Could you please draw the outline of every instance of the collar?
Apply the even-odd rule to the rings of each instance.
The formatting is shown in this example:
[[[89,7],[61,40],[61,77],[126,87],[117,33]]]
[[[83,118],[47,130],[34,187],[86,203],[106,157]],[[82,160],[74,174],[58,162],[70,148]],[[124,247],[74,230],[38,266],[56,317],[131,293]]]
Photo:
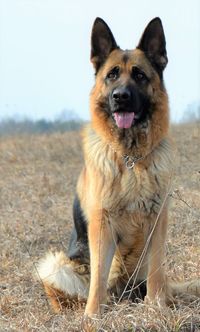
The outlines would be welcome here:
[[[126,167],[126,168],[130,169],[134,168],[135,164],[139,161],[145,159],[146,156],[131,156],[127,154],[123,154],[125,155],[121,155],[121,157],[123,160]],[[108,144],[108,146],[112,149],[114,153],[117,153],[117,149],[116,151],[111,144]]]

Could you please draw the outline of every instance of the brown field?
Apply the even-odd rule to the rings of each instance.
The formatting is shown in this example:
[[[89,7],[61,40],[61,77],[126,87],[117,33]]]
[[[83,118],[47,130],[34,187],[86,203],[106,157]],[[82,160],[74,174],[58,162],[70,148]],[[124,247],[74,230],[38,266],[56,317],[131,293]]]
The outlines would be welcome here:
[[[0,143],[0,288],[0,331],[42,331],[81,331],[81,320],[84,308],[59,314],[52,313],[46,298],[41,283],[34,279],[33,274],[36,270],[35,264],[49,249],[66,251],[72,224],[72,218],[71,209],[77,178],[82,165],[82,158],[80,138],[79,133],[71,133],[31,136],[24,136],[1,138]],[[176,126],[172,128],[172,134],[176,142],[177,150],[175,157],[178,161],[173,185],[167,247],[167,259],[166,263],[168,274],[174,278],[187,279],[200,277],[200,131],[200,124]],[[142,302],[135,304],[124,302],[109,308],[103,319],[95,321],[96,331],[200,331],[200,299],[192,298],[190,303],[183,298],[172,308],[163,309],[153,306],[147,306]]]

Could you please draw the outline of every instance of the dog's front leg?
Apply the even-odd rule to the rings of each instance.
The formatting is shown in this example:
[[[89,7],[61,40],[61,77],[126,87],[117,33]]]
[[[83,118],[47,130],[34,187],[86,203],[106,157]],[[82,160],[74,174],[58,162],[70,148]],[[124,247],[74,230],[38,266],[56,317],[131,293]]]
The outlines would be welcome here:
[[[106,216],[106,212],[102,210],[99,210],[89,214],[91,218],[88,225],[88,234],[90,254],[90,261],[91,273],[89,294],[87,303],[85,311],[85,315],[90,317],[100,314],[100,305],[106,303],[107,299],[107,281],[111,265],[115,250],[115,244],[112,233],[110,229],[109,223],[108,216]]]
[[[157,303],[158,305],[165,306],[166,302],[167,288],[166,278],[164,266],[165,258],[165,243],[167,228],[167,211],[168,210],[164,209],[161,214],[157,222],[154,230],[152,236],[148,256],[148,265],[147,288],[147,294],[145,299],[147,303]],[[153,224],[157,220],[154,220]]]

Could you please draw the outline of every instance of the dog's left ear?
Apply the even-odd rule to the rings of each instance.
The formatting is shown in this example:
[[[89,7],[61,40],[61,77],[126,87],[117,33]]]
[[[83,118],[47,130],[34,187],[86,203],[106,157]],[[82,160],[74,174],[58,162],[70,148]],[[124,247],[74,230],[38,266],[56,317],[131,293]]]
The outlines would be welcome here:
[[[111,31],[106,23],[100,18],[96,18],[96,19],[93,25],[91,39],[91,61],[93,64],[95,68],[96,72],[97,72],[112,51],[118,47],[116,42]]]
[[[166,66],[168,61],[166,49],[166,42],[163,28],[161,20],[157,17],[158,18],[153,19],[147,26],[140,40],[139,45],[136,47],[140,49],[145,53],[147,57],[155,68],[160,73],[158,74],[162,74],[162,72]]]

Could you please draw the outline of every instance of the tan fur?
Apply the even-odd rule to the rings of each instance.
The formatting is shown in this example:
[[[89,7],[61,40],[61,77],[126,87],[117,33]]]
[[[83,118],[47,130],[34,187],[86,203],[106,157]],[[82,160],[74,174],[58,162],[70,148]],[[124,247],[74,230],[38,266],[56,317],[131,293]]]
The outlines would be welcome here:
[[[88,223],[88,236],[90,252],[90,279],[89,292],[85,314],[91,316],[100,313],[100,306],[106,303],[108,294],[116,289],[121,294],[128,281],[133,287],[139,282],[147,279],[147,289],[146,302],[155,302],[161,305],[167,304],[175,295],[185,291],[200,295],[199,283],[188,283],[180,286],[167,280],[164,267],[165,257],[165,245],[168,217],[168,194],[170,189],[173,172],[173,163],[174,157],[172,144],[168,135],[169,120],[168,97],[160,78],[142,51],[138,49],[128,52],[128,61],[123,62],[123,50],[117,49],[112,51],[105,63],[98,71],[95,84],[90,97],[91,123],[85,129],[83,133],[83,144],[85,165],[78,180],[77,191],[81,206]],[[148,85],[143,88],[145,94],[149,97],[153,110],[151,119],[123,131],[116,127],[111,117],[100,109],[99,104],[109,93],[109,87],[105,83],[104,79],[109,70],[116,66],[120,66],[122,84],[129,84],[131,68],[135,66],[141,67],[149,79]],[[60,304],[56,303],[56,298],[52,292],[52,287],[61,290],[69,297],[75,295],[70,293],[70,288],[68,284],[60,288],[47,278],[46,285],[47,293],[50,297],[54,308],[58,309]],[[127,168],[122,157],[126,154],[136,157],[142,157],[131,170]],[[73,264],[80,264],[67,261],[66,265],[71,265],[71,274],[77,276],[82,280],[82,276]],[[86,272],[87,283],[89,279],[89,272]],[[59,274],[64,267],[60,264]],[[135,140],[135,145],[132,144],[133,136]]]

